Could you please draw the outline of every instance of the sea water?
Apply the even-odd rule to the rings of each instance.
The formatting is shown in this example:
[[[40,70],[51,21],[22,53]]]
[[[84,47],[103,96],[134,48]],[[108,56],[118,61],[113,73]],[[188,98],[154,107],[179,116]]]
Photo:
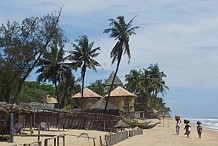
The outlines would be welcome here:
[[[218,118],[198,118],[200,119],[195,118],[197,119],[187,118],[192,123],[198,125],[196,124],[198,120],[199,121],[201,122],[201,126],[204,127],[214,130],[218,131]]]

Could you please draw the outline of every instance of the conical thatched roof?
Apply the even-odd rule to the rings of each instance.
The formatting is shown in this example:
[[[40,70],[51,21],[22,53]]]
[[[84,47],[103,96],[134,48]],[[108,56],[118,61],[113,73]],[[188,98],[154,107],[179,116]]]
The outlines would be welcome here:
[[[106,101],[103,99],[101,99],[96,102],[90,107],[88,108],[91,109],[100,109],[101,110],[105,109]],[[109,102],[108,101],[107,110],[114,109],[118,109],[120,108],[116,106]]]
[[[86,87],[83,91],[83,97],[86,98],[104,98],[102,96],[87,88]],[[82,93],[80,92],[76,94],[71,97],[72,98],[82,98]]]
[[[116,73],[112,72],[107,80],[105,84],[106,86],[110,86],[112,83],[113,78],[115,74]],[[120,79],[116,76],[114,82],[114,84],[112,84],[118,86],[123,84]]]
[[[110,96],[113,97],[121,97],[119,96],[126,97],[135,97],[136,95],[126,90],[120,86],[119,86],[116,88],[112,91],[111,90]],[[107,95],[109,94],[105,95],[105,97],[109,96]]]
[[[47,95],[46,99],[46,103],[49,104],[53,104],[58,103],[56,98],[52,97],[48,95]]]

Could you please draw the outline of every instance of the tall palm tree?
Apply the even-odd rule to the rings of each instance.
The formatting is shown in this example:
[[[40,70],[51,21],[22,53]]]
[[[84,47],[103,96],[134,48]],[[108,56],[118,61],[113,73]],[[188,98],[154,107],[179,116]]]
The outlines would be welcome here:
[[[153,91],[153,95],[157,97],[157,94],[160,93],[163,95],[165,94],[163,93],[167,92],[165,91],[169,89],[166,85],[164,79],[163,81],[163,77],[165,77],[167,76],[163,73],[165,72],[161,72],[157,63],[153,65],[151,64],[148,68],[149,75],[151,79]]]
[[[87,68],[91,69],[95,71],[97,71],[96,68],[101,66],[94,58],[101,54],[96,51],[100,51],[100,47],[95,48],[93,49],[94,42],[91,43],[90,44],[87,36],[83,35],[84,36],[80,36],[79,39],[77,39],[74,41],[78,44],[75,44],[73,43],[74,50],[72,51],[68,51],[70,52],[69,59],[70,60],[72,61],[72,64],[76,71],[79,68],[81,68],[81,72],[82,86],[82,99],[83,97],[83,93],[85,77]]]
[[[58,108],[60,101],[58,91],[58,85],[60,82],[60,81],[65,79],[66,75],[68,75],[70,71],[71,74],[71,72],[70,68],[65,62],[64,64],[65,59],[64,56],[64,52],[63,48],[61,48],[59,49],[56,44],[53,44],[50,48],[50,50],[46,50],[48,51],[44,52],[43,57],[39,60],[38,64],[39,68],[36,72],[36,73],[40,73],[37,78],[37,81],[40,82],[47,82],[45,81],[51,82],[55,85],[57,101],[58,101]]]
[[[117,21],[113,19],[109,19],[111,28],[106,29],[105,28],[104,33],[110,33],[110,37],[115,39],[117,42],[113,48],[111,52],[110,56],[112,59],[112,64],[114,64],[116,60],[117,61],[117,65],[114,77],[112,81],[112,83],[110,87],[106,104],[105,108],[105,112],[107,110],[107,106],[109,101],[110,94],[113,87],[114,80],[117,74],[121,60],[123,54],[127,54],[129,60],[128,63],[129,63],[131,57],[130,52],[129,41],[129,37],[134,34],[136,34],[134,30],[138,28],[138,26],[134,27],[132,27],[132,21],[133,21],[135,17],[131,19],[127,24],[125,21],[124,16],[118,16],[117,19]]]
[[[129,74],[125,75],[125,81],[128,83],[125,85],[128,91],[133,92],[136,94],[138,94],[140,90],[143,90],[144,88],[142,83],[143,79],[142,81],[142,75],[139,73],[142,71],[132,70],[131,70]]]
[[[150,104],[154,104],[153,103],[153,99],[156,98],[157,98],[158,93],[161,93],[164,97],[164,93],[169,89],[167,85],[166,87],[165,80],[164,82],[163,77],[167,77],[166,76],[163,71],[162,73],[159,68],[157,63],[153,65],[152,64],[148,67],[148,71],[150,82],[150,92],[152,92],[151,100]],[[152,105],[150,105],[151,108]]]

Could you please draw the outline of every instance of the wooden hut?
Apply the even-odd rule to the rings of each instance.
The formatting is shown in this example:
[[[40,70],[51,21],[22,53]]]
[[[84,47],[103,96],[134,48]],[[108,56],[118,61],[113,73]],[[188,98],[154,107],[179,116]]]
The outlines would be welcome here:
[[[102,96],[87,88],[86,87],[83,91],[83,96],[82,98],[82,93],[80,92],[76,94],[71,97],[73,103],[74,102],[75,102],[77,106],[83,108],[81,109],[86,110],[90,107],[100,99],[103,98]]]
[[[53,107],[54,108],[57,103],[58,103],[56,98],[53,97],[49,95],[47,95],[45,102],[45,103],[51,107]]]
[[[127,112],[134,112],[134,99],[136,96],[135,94],[131,93],[120,86],[119,86],[112,91],[111,92],[109,100],[111,103],[119,107],[119,109],[124,111]],[[108,97],[108,95],[105,95],[106,100]]]

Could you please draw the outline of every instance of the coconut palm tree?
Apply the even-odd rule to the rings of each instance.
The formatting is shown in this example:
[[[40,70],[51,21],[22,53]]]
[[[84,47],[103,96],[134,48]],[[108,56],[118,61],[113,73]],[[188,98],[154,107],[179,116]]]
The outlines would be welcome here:
[[[83,98],[83,93],[85,77],[87,68],[91,69],[95,71],[97,71],[96,68],[101,66],[94,58],[98,56],[100,53],[97,52],[100,51],[100,47],[95,48],[93,49],[94,42],[91,43],[90,44],[87,36],[83,35],[84,36],[81,36],[77,39],[74,41],[78,44],[75,44],[73,43],[74,50],[73,51],[69,51],[70,55],[67,57],[72,61],[73,69],[74,67],[76,71],[79,68],[81,68],[81,72],[82,86],[82,96]]]
[[[45,81],[51,82],[54,84],[56,91],[56,95],[58,103],[58,108],[60,101],[58,91],[58,85],[60,82],[60,81],[65,79],[66,75],[69,75],[69,71],[71,75],[71,71],[70,66],[65,63],[64,64],[65,59],[64,56],[64,52],[63,48],[61,48],[59,49],[56,44],[53,44],[50,48],[50,49],[45,52],[44,53],[42,58],[40,59],[38,64],[39,68],[36,72],[36,73],[40,73],[37,78],[37,81],[40,82],[47,82]]]
[[[166,85],[164,79],[163,81],[163,77],[167,77],[166,76],[163,71],[162,73],[159,68],[157,62],[156,64],[152,64],[148,67],[148,71],[150,82],[150,92],[152,92],[151,100],[150,103],[150,107],[152,107],[153,102],[154,98],[157,98],[158,93],[161,93],[164,97],[164,95],[169,88]]]
[[[138,28],[138,26],[134,27],[132,27],[132,21],[133,21],[135,17],[131,19],[127,24],[125,21],[124,16],[118,16],[117,19],[117,21],[113,19],[109,19],[111,28],[106,29],[105,28],[104,33],[110,33],[110,37],[115,39],[117,42],[113,48],[111,52],[110,56],[112,59],[112,64],[114,64],[116,60],[117,61],[117,65],[114,77],[112,81],[111,87],[110,87],[106,104],[105,108],[105,112],[107,110],[107,106],[109,101],[110,94],[113,87],[114,80],[117,74],[121,60],[123,54],[127,54],[129,60],[130,62],[131,54],[130,56],[129,38],[131,35],[136,34],[134,30]]]
[[[153,95],[157,97],[157,94],[160,93],[164,96],[164,93],[166,93],[166,90],[170,89],[166,86],[164,79],[163,81],[163,77],[165,77],[167,76],[163,73],[165,72],[161,72],[157,63],[153,65],[151,64],[148,68],[149,76],[151,80],[152,84],[151,86],[152,86]]]

